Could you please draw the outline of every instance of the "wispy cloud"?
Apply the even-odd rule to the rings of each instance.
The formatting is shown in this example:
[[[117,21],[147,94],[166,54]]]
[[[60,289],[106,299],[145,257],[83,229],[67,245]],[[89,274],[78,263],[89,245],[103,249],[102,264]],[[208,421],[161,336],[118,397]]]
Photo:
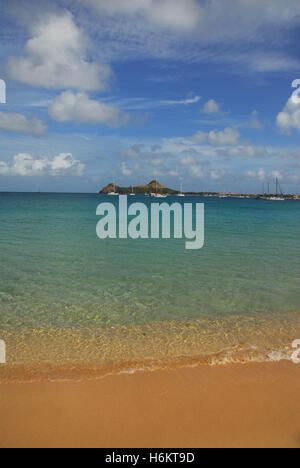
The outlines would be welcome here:
[[[163,108],[167,107],[184,106],[189,106],[197,104],[201,100],[201,96],[197,96],[184,99],[163,99],[159,100],[154,98],[149,98],[141,97],[121,99],[108,98],[104,98],[103,101],[104,102],[110,103],[122,109],[127,110],[149,110]]]

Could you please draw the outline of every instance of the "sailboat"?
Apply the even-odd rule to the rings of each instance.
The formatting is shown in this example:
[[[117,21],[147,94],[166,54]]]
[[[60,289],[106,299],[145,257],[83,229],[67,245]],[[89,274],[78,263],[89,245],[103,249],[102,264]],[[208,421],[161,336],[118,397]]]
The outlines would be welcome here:
[[[185,197],[185,194],[183,192],[183,185],[181,182],[181,189],[179,194],[176,195],[180,197]]]
[[[135,196],[136,194],[134,192],[133,186],[131,186],[131,191],[130,196]]]
[[[114,190],[108,193],[109,196],[116,196],[120,195],[116,192],[116,186],[115,181],[113,185],[114,185]]]
[[[285,201],[285,199],[282,192],[278,178],[276,178],[276,196],[272,196],[268,198],[266,198],[270,201]],[[279,193],[280,191],[280,195]]]

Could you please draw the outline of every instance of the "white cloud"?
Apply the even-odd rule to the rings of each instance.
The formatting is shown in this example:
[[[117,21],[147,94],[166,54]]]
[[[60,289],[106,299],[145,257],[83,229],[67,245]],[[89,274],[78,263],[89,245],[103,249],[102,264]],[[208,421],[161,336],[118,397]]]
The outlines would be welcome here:
[[[262,156],[266,154],[266,149],[262,147],[255,146],[248,144],[244,144],[246,145],[241,145],[230,148],[228,150],[225,155],[236,157],[245,157],[252,158]]]
[[[198,178],[203,178],[205,177],[205,173],[203,169],[202,165],[198,164],[194,164],[189,167],[189,174],[191,177]]]
[[[277,124],[283,133],[288,133],[294,128],[300,131],[300,104],[295,102],[291,97],[288,101],[283,111],[278,114],[277,119]]]
[[[276,179],[276,178],[280,180],[284,178],[283,177],[282,173],[278,170],[274,170],[270,172],[267,173],[265,169],[261,168],[257,170],[249,170],[244,173],[245,176],[250,179],[254,179],[258,180],[262,182],[272,179],[272,180]]]
[[[205,103],[205,104],[202,110],[203,113],[208,114],[223,114],[223,112],[221,110],[220,104],[216,101],[213,99],[212,99]]]
[[[31,32],[32,36],[26,44],[24,57],[13,57],[9,59],[7,67],[9,76],[11,79],[25,83],[32,86],[59,89],[72,88],[83,90],[103,90],[107,88],[107,83],[111,75],[110,67],[106,65],[100,65],[90,62],[86,57],[86,46],[87,42],[83,33],[77,26],[74,21],[72,16],[69,12],[65,11],[59,15],[51,13],[44,16],[43,20],[31,26]]]
[[[194,143],[200,144],[204,142],[208,139],[209,143],[213,145],[237,145],[239,141],[240,135],[238,131],[234,128],[228,127],[221,131],[213,130],[208,133],[206,133],[199,131],[189,139]]]
[[[258,179],[262,181],[265,180],[266,176],[266,174],[265,170],[261,168],[260,170],[259,168],[257,175]]]
[[[31,120],[27,119],[24,115],[16,113],[4,113],[0,112],[0,128],[7,131],[19,133],[32,134],[36,136],[40,136],[44,134],[47,129],[47,125],[41,121],[35,118]]]
[[[275,170],[271,172],[271,176],[273,179],[277,179],[276,178],[280,180],[284,178],[283,177],[282,173],[278,170]]]
[[[122,112],[115,106],[95,101],[89,98],[85,92],[81,92],[75,93],[71,91],[66,91],[56,98],[53,103],[49,108],[49,113],[53,119],[59,122],[63,122],[74,121],[79,123],[83,123],[99,125],[107,125],[113,127],[129,124],[130,116]]]
[[[142,149],[144,145],[140,145],[136,144],[137,145],[133,145],[126,150],[122,151],[119,155],[121,158],[132,159],[130,160],[139,159],[142,155]]]
[[[214,130],[210,132],[209,131],[208,137],[211,144],[216,145],[234,145],[238,144],[239,139],[240,135],[238,131],[234,128],[227,127],[222,131],[218,131]]]
[[[103,0],[77,0],[77,2],[86,5],[87,3],[94,6],[102,16],[106,13],[114,18],[117,16],[125,19],[129,18],[133,21],[137,19],[144,20],[146,24],[158,26],[176,31],[184,32],[191,34],[195,32],[201,37],[220,41],[241,38],[248,40],[256,40],[255,33],[260,30],[266,34],[275,27],[281,28],[299,24],[299,17],[300,9],[298,0],[286,0],[283,4],[282,0],[226,0],[226,2],[218,0],[212,0],[208,2],[200,2],[196,0],[115,0],[111,1]]]
[[[249,170],[245,172],[245,176],[252,179],[256,179],[260,181],[265,181],[267,175],[266,174],[265,170],[262,168],[261,168],[257,170]]]
[[[171,169],[168,173],[169,176],[172,177],[176,177],[176,178],[180,177],[180,175],[178,171],[179,170],[173,169]]]
[[[254,110],[251,115],[251,117],[250,121],[246,122],[246,126],[252,129],[258,130],[262,130],[264,127],[264,125],[260,122],[259,117],[259,112],[256,110]]]
[[[101,13],[106,12],[111,15],[119,14],[120,15],[125,14],[129,16],[139,16],[143,18],[148,22],[160,26],[170,28],[181,31],[187,31],[196,27],[201,20],[202,10],[196,0],[185,0],[183,3],[182,0],[164,0],[160,1],[154,0],[115,0],[111,1],[103,0],[88,0],[88,2],[96,7]]]
[[[183,157],[182,157],[180,161],[181,165],[186,166],[188,166],[195,165],[197,161],[195,157],[196,156],[188,155]]]
[[[161,167],[164,163],[164,159],[162,158],[153,158],[152,160],[151,158],[150,164],[155,167]]]
[[[218,180],[224,177],[227,173],[228,172],[224,169],[215,169],[210,172],[210,177],[214,180]]]
[[[116,101],[111,101],[119,106],[120,108],[130,110],[155,109],[170,106],[185,106],[192,105],[197,103],[201,100],[201,96],[196,96],[192,98],[173,100],[156,100],[152,98],[131,98],[123,99]]]
[[[293,28],[300,25],[300,9],[299,0],[216,0],[205,1],[191,0],[72,0],[84,6],[85,11],[90,10],[87,6],[95,7],[88,14],[90,19],[87,26],[106,42],[99,52],[100,56],[123,60],[147,56],[188,61],[232,62],[237,69],[265,72],[299,69],[299,60],[287,51],[282,53],[282,45],[288,44]],[[90,26],[96,16],[101,23],[101,32],[98,25]]]
[[[160,101],[161,104],[166,105],[189,105],[197,103],[201,100],[201,98],[200,96],[196,96],[193,98],[189,98],[182,100],[166,100]]]
[[[205,142],[207,138],[207,134],[201,131],[199,131],[191,138],[191,142],[192,141],[199,144],[200,143]]]
[[[51,159],[46,157],[35,159],[30,155],[25,153],[20,153],[15,155],[11,164],[0,160],[0,176],[19,176],[26,177],[49,176],[55,177],[70,176],[81,176],[83,172],[85,165],[73,157],[72,154],[63,153],[55,156]]]
[[[124,162],[122,163],[121,164],[121,174],[124,176],[131,176],[133,172],[132,170],[128,168],[125,162]]]

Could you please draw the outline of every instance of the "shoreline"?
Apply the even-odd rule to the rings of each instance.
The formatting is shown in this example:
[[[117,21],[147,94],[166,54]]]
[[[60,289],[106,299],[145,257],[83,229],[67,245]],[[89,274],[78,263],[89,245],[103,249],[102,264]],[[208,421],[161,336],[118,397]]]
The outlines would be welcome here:
[[[250,316],[237,316],[218,318],[207,318],[153,322],[144,325],[138,324],[102,327],[42,328],[0,329],[0,336],[6,343],[7,365],[0,365],[0,383],[52,380],[79,380],[100,377],[104,375],[141,370],[148,371],[187,367],[214,366],[230,364],[239,364],[273,362],[284,360],[291,360],[293,352],[292,344],[300,335],[299,311],[285,315],[285,320],[276,314],[262,317]]]
[[[221,366],[204,366],[157,370],[107,376],[101,379],[64,382],[49,382],[0,385],[0,447],[76,447],[133,448],[170,447],[174,448],[213,447],[300,447],[300,366],[286,361],[275,363],[232,364]]]
[[[293,364],[292,357],[292,350],[287,346],[280,350],[274,350],[268,355],[256,354],[250,355],[243,350],[240,350],[240,354],[233,355],[232,351],[228,351],[214,355],[175,358],[168,360],[119,361],[108,364],[91,366],[70,364],[69,366],[44,365],[34,366],[14,366],[0,365],[0,387],[7,385],[20,385],[37,384],[60,383],[78,383],[102,380],[108,377],[116,377],[124,375],[129,375],[153,373],[158,372],[171,372],[189,369],[213,369],[230,367],[235,366],[246,367],[250,365],[268,365]],[[255,352],[252,348],[250,352]]]

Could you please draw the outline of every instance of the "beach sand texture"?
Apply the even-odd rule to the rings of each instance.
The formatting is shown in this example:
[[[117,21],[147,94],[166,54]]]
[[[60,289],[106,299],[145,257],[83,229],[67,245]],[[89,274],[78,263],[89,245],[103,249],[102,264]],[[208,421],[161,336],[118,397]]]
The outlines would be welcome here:
[[[108,448],[159,447],[185,448],[202,447],[300,447],[300,366],[283,361],[279,363],[215,366],[204,366],[109,376],[91,381],[47,382],[20,384],[1,384],[0,389],[0,447],[103,447]]]

